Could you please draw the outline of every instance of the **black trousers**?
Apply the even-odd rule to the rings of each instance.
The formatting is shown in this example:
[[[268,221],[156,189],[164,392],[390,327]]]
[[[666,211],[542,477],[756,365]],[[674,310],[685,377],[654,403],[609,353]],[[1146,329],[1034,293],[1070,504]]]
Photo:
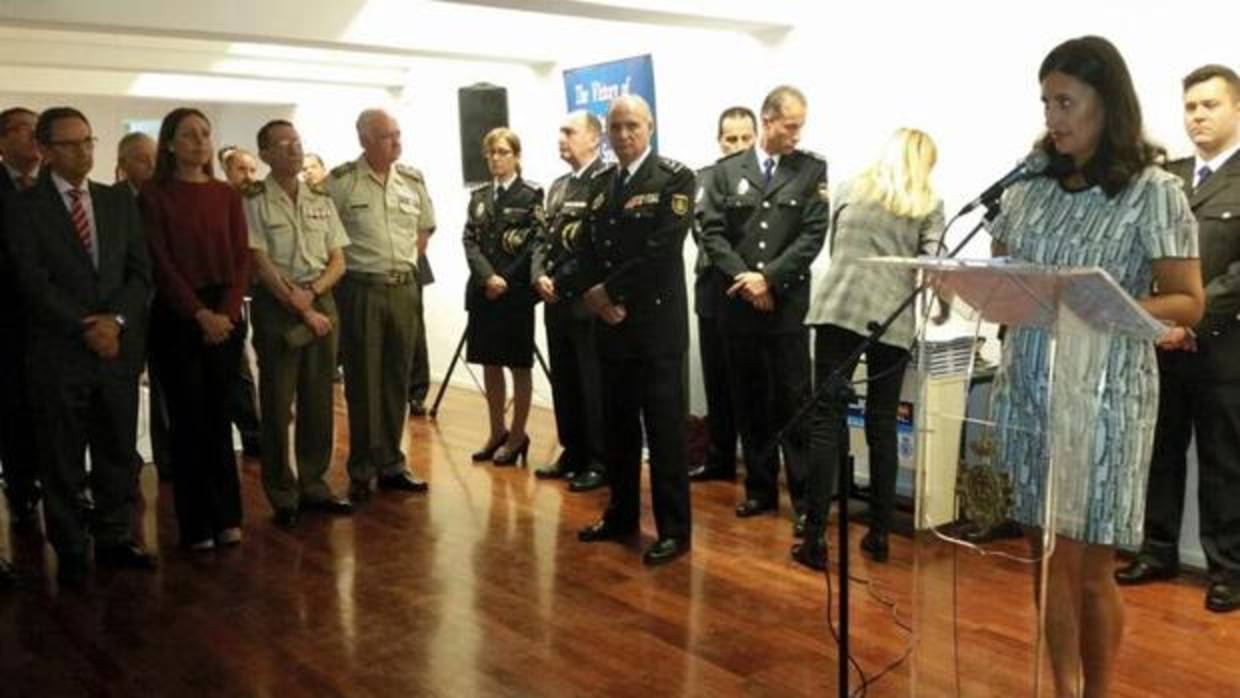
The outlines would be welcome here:
[[[811,393],[811,371],[808,328],[785,333],[726,334],[727,363],[731,373],[730,385],[746,468],[746,497],[773,506],[778,503],[779,448],[782,444],[787,482],[794,509],[798,513],[803,509],[804,483],[808,460],[808,423],[804,420],[789,426],[781,445],[774,442],[779,430],[785,426]]]
[[[33,416],[25,334],[21,326],[7,325],[2,328],[3,338],[0,342],[0,461],[3,465],[6,493],[11,510],[29,508],[38,502],[40,494],[35,426]]]
[[[1186,482],[1186,455],[1192,434],[1196,432],[1198,463],[1198,502],[1200,521],[1200,540],[1206,556],[1211,577],[1220,581],[1240,582],[1240,383],[1217,381],[1201,355],[1191,353],[1159,351],[1160,381],[1159,411],[1147,488],[1143,552],[1163,564],[1177,564]]]
[[[137,373],[94,368],[66,371],[64,367],[48,366],[39,370],[40,377],[34,400],[39,448],[40,474],[44,487],[44,515],[47,537],[61,559],[85,560],[89,549],[88,524],[98,545],[116,545],[131,540],[131,520],[137,496],[137,473],[139,466],[133,456],[137,433],[138,399],[138,378]],[[88,523],[81,495],[89,488],[94,500],[94,510]],[[85,463],[86,448],[90,450],[91,468],[88,478]]]
[[[871,507],[871,528],[884,532],[890,529],[898,468],[897,413],[908,351],[892,345],[877,343],[865,352],[868,382],[865,387],[865,430],[868,449],[872,496]],[[847,417],[847,403],[827,391],[820,391],[811,413],[811,457],[807,480],[806,536],[821,536],[839,477],[839,469],[849,456]],[[845,380],[851,381],[857,363],[845,364],[846,360],[866,338],[861,335],[836,325],[824,325],[816,327],[814,368],[816,388],[839,369]]]
[[[708,469],[736,473],[737,433],[725,343],[715,318],[698,315],[699,346],[707,408],[706,423],[709,440],[705,464]]]
[[[240,324],[224,343],[207,345],[197,322],[180,314],[157,299],[152,308],[151,331],[151,363],[163,388],[170,417],[174,500],[182,544],[187,545],[210,539],[225,529],[241,525],[242,513],[237,462],[232,440],[230,398],[233,394],[244,338]],[[212,307],[219,293],[198,291],[201,299]]]
[[[686,435],[687,406],[684,391],[684,354],[670,356],[601,361],[603,406],[605,424],[606,466],[611,488],[611,498],[604,518],[621,529],[635,528],[639,525],[643,426],[649,453],[653,509],[659,537],[689,540],[691,527]]]
[[[543,306],[551,374],[551,382],[558,437],[564,449],[561,465],[565,471],[578,472],[585,470],[603,471],[605,458],[599,360],[595,342],[594,320],[589,317],[579,317],[571,302],[563,301]]]

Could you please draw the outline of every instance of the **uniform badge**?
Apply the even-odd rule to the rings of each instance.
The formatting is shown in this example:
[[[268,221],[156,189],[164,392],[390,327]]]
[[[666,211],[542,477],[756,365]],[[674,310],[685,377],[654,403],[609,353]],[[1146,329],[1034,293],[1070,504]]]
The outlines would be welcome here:
[[[673,212],[678,216],[684,216],[690,211],[690,206],[689,197],[684,194],[677,193],[672,195],[671,202],[671,207]]]
[[[580,233],[581,221],[574,221],[564,226],[561,232],[561,242],[564,249],[570,251],[576,251],[578,239]]]
[[[599,210],[603,205],[605,201],[605,196],[603,193],[599,193],[595,198],[591,204],[591,210]]]
[[[479,201],[476,205],[474,211],[474,218],[481,218],[485,212],[485,202]]]
[[[825,181],[818,186],[817,191],[819,198],[824,202],[829,202],[829,189],[828,185]]]
[[[744,195],[749,189],[749,183],[747,179],[742,178],[738,183],[736,191],[736,195]]]

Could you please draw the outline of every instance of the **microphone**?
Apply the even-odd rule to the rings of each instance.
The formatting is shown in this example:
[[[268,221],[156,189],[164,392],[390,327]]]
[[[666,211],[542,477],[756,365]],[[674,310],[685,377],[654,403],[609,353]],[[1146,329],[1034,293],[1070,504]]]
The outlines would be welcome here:
[[[965,205],[957,215],[962,216],[981,206],[998,198],[1008,187],[1017,182],[1043,173],[1050,163],[1050,157],[1039,148],[1030,152],[1017,166],[988,188],[979,196]]]

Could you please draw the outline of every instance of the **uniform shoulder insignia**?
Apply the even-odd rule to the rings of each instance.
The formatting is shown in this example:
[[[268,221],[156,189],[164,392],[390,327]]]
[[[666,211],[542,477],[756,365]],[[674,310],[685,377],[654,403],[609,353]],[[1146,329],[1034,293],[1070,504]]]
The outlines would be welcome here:
[[[488,182],[471,189],[471,196],[477,196],[486,194],[489,195],[492,185]]]
[[[255,181],[244,185],[241,189],[241,193],[247,198],[253,198],[262,194],[265,190],[265,184],[261,181]]]
[[[319,182],[308,186],[308,189],[311,193],[322,196],[330,196],[330,194],[323,182]]]
[[[807,150],[802,150],[798,151],[809,157],[826,163],[826,157],[816,152]]]
[[[414,181],[421,183],[423,179],[421,172],[414,167],[402,164],[396,164],[396,171],[401,175]]]
[[[535,181],[522,178],[521,182],[524,186],[528,190],[533,193],[536,193],[542,190],[542,185]]]
[[[572,176],[572,172],[568,172],[558,177],[553,181],[551,186],[554,187],[558,186],[562,184],[567,184]]]
[[[716,160],[716,164],[728,161],[741,155],[750,152],[750,149],[745,149],[722,156]]]
[[[616,168],[616,163],[612,162],[609,162],[596,170],[591,176],[593,178],[601,177],[612,171]]]
[[[660,156],[658,162],[661,167],[671,173],[677,173],[686,168],[686,166],[678,161],[666,157]]]
[[[1186,164],[1191,164],[1195,159],[1191,156],[1188,157],[1180,158],[1166,162],[1163,166],[1169,168],[1179,166]]]
[[[709,177],[713,171],[715,166],[714,164],[709,164],[699,169],[696,173],[699,178]]]
[[[350,161],[334,167],[330,171],[329,176],[336,177],[341,177],[349,175],[356,169],[357,165],[355,161]]]

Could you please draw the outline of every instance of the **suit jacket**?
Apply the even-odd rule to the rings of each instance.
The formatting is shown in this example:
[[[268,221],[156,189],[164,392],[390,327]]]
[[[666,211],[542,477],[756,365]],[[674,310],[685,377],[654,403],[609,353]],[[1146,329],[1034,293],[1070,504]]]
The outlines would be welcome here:
[[[602,358],[614,360],[682,355],[688,348],[688,311],[682,247],[692,224],[692,201],[695,183],[693,171],[679,162],[651,153],[623,186],[618,188],[619,167],[613,163],[603,167],[591,179],[586,229],[579,255],[581,267],[577,286],[582,292],[601,282],[612,302],[624,306],[628,317],[615,326],[600,322],[596,326],[598,352]]]
[[[781,158],[769,187],[763,188],[763,178],[753,148],[722,158],[713,169],[710,185],[702,194],[702,240],[712,264],[724,274],[724,284],[744,272],[758,271],[765,275],[775,298],[774,312],[760,312],[739,296],[722,299],[718,317],[720,329],[729,333],[802,331],[809,298],[811,264],[823,246],[829,221],[826,160],[817,155],[798,150]]]
[[[67,208],[49,173],[44,171],[34,187],[9,199],[4,216],[9,251],[15,264],[17,285],[29,312],[29,362],[36,380],[85,381],[100,373],[135,380],[144,360],[146,307],[152,290],[151,267],[140,217],[132,196],[127,191],[94,182],[88,183],[96,228],[99,264],[97,270],[79,240]],[[121,334],[121,354],[116,360],[103,361],[85,345],[83,318],[96,313],[124,315],[127,323]]]
[[[1200,348],[1198,361],[1215,379],[1240,382],[1240,151],[1202,183],[1200,188],[1193,188],[1195,158],[1185,158],[1169,163],[1168,169],[1181,178],[1189,203],[1198,222],[1202,275],[1206,293],[1205,313],[1197,328]]]
[[[574,279],[579,267],[578,251],[589,203],[590,181],[594,174],[604,167],[602,159],[597,157],[578,179],[567,173],[554,180],[548,192],[546,208],[547,224],[533,250],[531,261],[531,279],[535,280],[545,275],[552,279],[562,303],[576,298]]]
[[[7,311],[0,314],[0,328],[4,329],[7,337],[9,332],[15,332],[23,328],[25,323],[22,305],[19,300],[20,295],[15,278],[14,266],[5,243],[7,232],[2,223],[7,201],[17,193],[16,185],[6,169],[0,166],[0,300],[4,301]]]
[[[543,191],[538,185],[518,177],[510,185],[499,200],[495,198],[493,184],[489,183],[474,190],[471,195],[463,237],[466,258],[472,274],[467,285],[466,308],[473,308],[476,302],[485,303],[484,286],[487,279],[494,274],[501,275],[509,285],[509,293],[532,294],[529,287],[530,257],[536,240],[544,235],[545,217],[543,210]]]
[[[706,192],[710,185],[714,165],[708,165],[697,171],[697,188],[693,234],[698,251],[695,261],[694,306],[697,315],[707,318],[713,318],[717,316],[720,306],[726,297],[727,280],[716,266],[712,264],[702,238],[702,224],[704,217],[703,203]]]

